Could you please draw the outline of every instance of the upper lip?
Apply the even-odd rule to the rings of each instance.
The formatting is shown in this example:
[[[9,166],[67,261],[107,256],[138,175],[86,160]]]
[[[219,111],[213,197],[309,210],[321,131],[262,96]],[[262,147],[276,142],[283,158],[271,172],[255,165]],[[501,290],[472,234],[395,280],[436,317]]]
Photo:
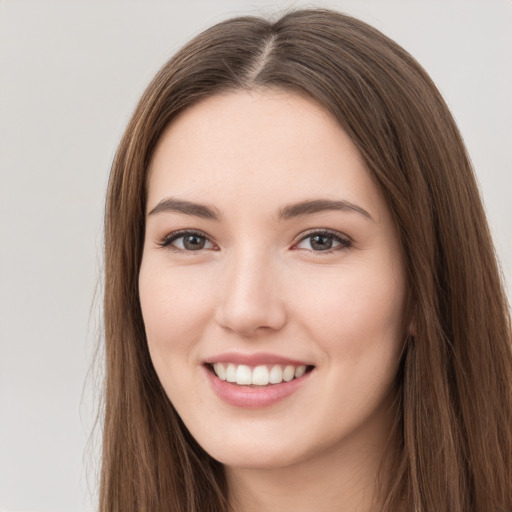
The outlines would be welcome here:
[[[303,365],[308,366],[314,366],[309,362],[270,353],[259,353],[247,354],[235,352],[226,352],[210,357],[204,361],[207,364],[211,364],[219,362],[226,363],[243,364],[249,366],[255,366],[269,364],[275,364],[299,366]]]

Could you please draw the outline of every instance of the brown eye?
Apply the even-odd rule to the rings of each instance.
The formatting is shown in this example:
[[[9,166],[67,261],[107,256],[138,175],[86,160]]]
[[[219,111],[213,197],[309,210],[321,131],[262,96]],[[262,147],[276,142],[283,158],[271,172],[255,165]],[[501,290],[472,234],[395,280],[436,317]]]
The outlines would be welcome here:
[[[199,251],[205,249],[214,249],[214,244],[210,241],[208,237],[200,233],[193,232],[181,231],[182,232],[172,233],[166,237],[159,245],[166,248],[179,252],[188,252]]]
[[[297,248],[309,250],[317,252],[329,252],[342,249],[347,248],[351,245],[351,242],[340,234],[328,232],[314,232],[302,238],[296,246]]]
[[[310,237],[310,243],[313,250],[327,250],[333,247],[333,241],[332,236],[320,235],[315,235]]]
[[[193,250],[191,251],[203,249],[206,243],[206,238],[201,236],[195,235],[187,235],[182,237],[183,239],[183,247],[187,250]]]

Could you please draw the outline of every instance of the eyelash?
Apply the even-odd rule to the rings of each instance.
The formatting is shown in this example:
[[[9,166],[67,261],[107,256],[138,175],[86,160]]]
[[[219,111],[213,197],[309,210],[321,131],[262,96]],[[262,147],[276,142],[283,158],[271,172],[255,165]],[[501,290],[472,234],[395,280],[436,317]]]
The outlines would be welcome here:
[[[294,247],[305,240],[314,236],[322,236],[331,237],[333,242],[337,242],[340,244],[325,251],[316,251],[312,249],[295,249],[298,250],[305,250],[316,255],[331,254],[338,251],[346,250],[352,246],[352,241],[347,237],[336,231],[325,229],[320,230],[312,230],[304,233],[298,241],[294,243]],[[211,242],[210,238],[205,233],[194,230],[178,230],[167,235],[161,240],[157,244],[161,247],[168,250],[179,253],[191,254],[202,251],[204,249],[192,250],[186,250],[178,248],[172,245],[172,243],[186,236],[195,236],[206,239],[207,241]]]

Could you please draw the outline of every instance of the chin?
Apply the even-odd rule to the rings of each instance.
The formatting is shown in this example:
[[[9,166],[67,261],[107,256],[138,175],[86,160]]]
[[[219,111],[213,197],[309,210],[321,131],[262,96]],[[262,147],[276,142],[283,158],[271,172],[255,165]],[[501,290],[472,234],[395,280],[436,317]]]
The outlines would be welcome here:
[[[296,436],[280,433],[276,436],[258,434],[237,439],[233,439],[229,432],[220,439],[212,439],[211,435],[206,439],[200,439],[196,438],[206,452],[213,458],[227,467],[246,469],[255,469],[266,470],[283,468],[299,464],[318,455],[326,450],[326,447],[319,445],[310,446],[300,434]]]
[[[246,469],[267,470],[283,468],[299,463],[302,459],[295,449],[295,453],[288,453],[272,448],[245,447],[245,449],[239,448],[227,450],[220,450],[219,453],[211,452],[211,456],[227,467]]]

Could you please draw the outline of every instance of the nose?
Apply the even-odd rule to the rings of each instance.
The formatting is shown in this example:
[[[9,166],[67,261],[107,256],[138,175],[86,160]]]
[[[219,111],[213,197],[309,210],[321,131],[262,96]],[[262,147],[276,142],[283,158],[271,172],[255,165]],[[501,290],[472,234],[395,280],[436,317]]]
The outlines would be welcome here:
[[[286,324],[287,320],[283,291],[281,287],[278,264],[265,256],[253,251],[244,255],[240,254],[234,255],[231,261],[227,261],[222,278],[223,284],[220,288],[220,295],[216,315],[217,323],[223,327],[244,337],[253,337],[279,330]]]

